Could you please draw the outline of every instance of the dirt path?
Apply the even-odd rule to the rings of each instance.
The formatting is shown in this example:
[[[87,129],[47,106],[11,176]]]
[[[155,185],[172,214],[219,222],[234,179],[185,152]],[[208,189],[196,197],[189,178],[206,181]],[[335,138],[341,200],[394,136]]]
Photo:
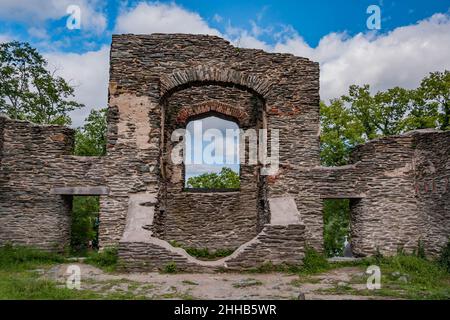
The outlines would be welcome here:
[[[152,299],[271,299],[298,299],[300,295],[307,299],[375,299],[376,297],[361,295],[335,294],[333,289],[342,286],[351,287],[360,290],[364,290],[363,271],[358,268],[342,268],[318,275],[308,277],[278,273],[262,274],[245,274],[227,273],[205,274],[170,274],[148,273],[114,274],[109,274],[89,265],[76,263],[81,269],[81,288],[102,293],[130,293],[136,296]],[[64,264],[56,266],[45,272],[44,277],[57,281],[62,284],[66,282],[68,276],[66,272],[69,264]],[[355,283],[355,279],[361,279],[360,283]]]

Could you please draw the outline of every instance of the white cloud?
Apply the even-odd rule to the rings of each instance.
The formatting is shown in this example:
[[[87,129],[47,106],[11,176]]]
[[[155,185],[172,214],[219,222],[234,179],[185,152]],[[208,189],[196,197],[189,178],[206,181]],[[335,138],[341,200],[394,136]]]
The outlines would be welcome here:
[[[41,26],[43,22],[50,20],[59,19],[67,15],[66,10],[69,5],[79,5],[81,12],[81,28],[99,33],[105,30],[106,26],[106,18],[99,8],[102,2],[99,0],[51,0],[45,1],[13,0],[0,0],[0,18],[7,21],[18,21],[30,26]]]
[[[199,14],[186,10],[175,4],[149,3],[142,2],[132,8],[123,9],[116,22],[116,32],[121,33],[135,33],[139,34],[162,33],[182,33],[201,34],[220,35],[219,31],[208,26],[208,25]]]
[[[6,34],[0,34],[0,43],[3,43],[8,42],[13,40],[12,37]]]
[[[213,20],[217,23],[221,23],[223,21],[223,17],[216,13],[213,17]]]
[[[409,26],[399,27],[385,35],[376,35],[372,33],[360,34],[350,37],[344,34],[332,33],[322,38],[317,47],[312,49],[300,36],[295,35],[276,44],[272,50],[279,52],[286,52],[310,58],[320,63],[321,71],[321,99],[327,99],[337,97],[347,92],[349,85],[354,84],[370,84],[373,90],[383,90],[396,86],[408,88],[413,88],[417,86],[422,78],[432,71],[450,69],[450,16],[443,14],[436,14],[429,18]]]
[[[292,27],[286,26],[279,32],[270,28],[262,28],[253,21],[249,30],[232,27],[229,22],[223,34],[213,28],[198,14],[174,4],[150,3],[142,2],[131,8],[123,8],[117,18],[115,31],[123,33],[177,33],[210,34],[222,36],[240,47],[264,49],[273,52],[285,52],[309,58],[320,63],[321,73],[321,98],[326,100],[346,93],[350,84],[370,84],[373,90],[382,90],[395,86],[410,88],[416,87],[422,78],[432,71],[450,69],[450,16],[446,14],[436,14],[429,18],[412,25],[397,28],[386,34],[362,33],[352,36],[340,33],[331,33],[322,38],[316,48],[308,45]],[[81,125],[90,108],[106,107],[107,99],[109,49],[104,47],[97,51],[90,51],[82,54],[62,53],[46,53],[50,66],[57,66],[60,74],[76,86],[76,99],[86,104],[87,108],[74,113],[74,126]],[[99,1],[80,0],[38,1],[0,0],[0,18],[8,20],[14,19],[24,21],[29,27],[30,32],[39,33],[39,25],[31,25],[28,20],[45,21],[63,16],[68,3],[80,3],[87,7],[85,15],[100,19],[92,24],[105,28],[106,20],[95,4]],[[12,36],[0,33],[0,42],[12,40]],[[273,45],[260,39],[270,37],[277,42]]]
[[[82,54],[70,53],[50,53],[44,54],[45,58],[49,61],[49,70],[57,69],[57,75],[62,77],[75,87],[75,100],[86,105],[86,107],[73,112],[71,115],[73,121],[72,126],[76,127],[82,125],[85,118],[89,113],[91,109],[99,109],[107,106],[107,98],[109,75],[109,47],[104,46],[99,51],[90,51]]]
[[[45,39],[49,37],[49,36],[45,28],[31,27],[28,29],[28,33],[31,37],[41,39]]]

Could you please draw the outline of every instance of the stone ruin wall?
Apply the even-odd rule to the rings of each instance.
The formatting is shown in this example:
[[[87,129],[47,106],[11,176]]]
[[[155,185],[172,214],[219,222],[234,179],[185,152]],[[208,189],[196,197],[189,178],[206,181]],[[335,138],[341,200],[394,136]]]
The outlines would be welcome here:
[[[0,244],[9,241],[49,248],[66,246],[70,232],[70,197],[50,194],[51,189],[57,187],[107,186],[110,194],[101,196],[99,243],[102,247],[117,246],[125,227],[130,194],[158,194],[155,233],[165,240],[177,240],[188,246],[213,247],[234,232],[230,246],[239,245],[256,235],[269,220],[264,202],[271,197],[294,197],[305,231],[299,238],[320,251],[323,246],[323,199],[352,198],[352,246],[356,255],[372,255],[378,250],[385,254],[395,254],[400,247],[408,251],[416,249],[419,240],[423,241],[428,252],[434,255],[449,237],[449,133],[418,132],[375,140],[357,148],[352,157],[352,165],[334,168],[320,167],[319,160],[319,65],[306,59],[283,54],[269,54],[259,50],[237,49],[222,39],[210,36],[156,35],[147,36],[114,36],[112,41],[109,96],[107,156],[102,158],[72,157],[73,130],[56,126],[39,126],[0,117]],[[242,166],[242,192],[205,195],[183,192],[183,168],[173,166],[167,158],[171,148],[168,138],[172,129],[184,126],[189,117],[202,114],[202,110],[215,109],[240,121],[243,127],[266,127],[280,130],[280,170],[277,175],[261,178],[253,176],[256,168]],[[150,253],[136,244],[129,252],[148,257]],[[206,219],[213,219],[222,214],[224,218],[213,229]],[[212,108],[217,101],[223,104]]]
[[[110,96],[110,107],[123,118],[114,117],[110,127],[109,135],[114,144],[108,150],[108,155],[114,156],[119,148],[133,148],[137,139],[145,144],[145,132],[150,132],[151,142],[160,147],[151,150],[164,150],[165,154],[148,154],[149,161],[155,164],[154,174],[159,183],[160,206],[155,215],[162,222],[156,231],[165,240],[176,240],[187,245],[202,247],[206,245],[215,248],[222,245],[222,241],[229,241],[229,246],[234,247],[255,236],[267,219],[264,215],[264,206],[258,203],[259,195],[264,194],[259,185],[265,184],[254,177],[255,168],[241,166],[243,187],[240,193],[207,195],[182,192],[183,174],[179,168],[172,168],[167,158],[167,147],[163,142],[161,129],[164,125],[166,140],[173,126],[171,115],[178,108],[189,108],[196,104],[218,101],[239,109],[246,109],[249,119],[262,118],[261,114],[267,114],[267,127],[280,129],[280,136],[282,161],[309,164],[319,164],[319,144],[318,139],[319,73],[318,64],[305,59],[283,54],[269,54],[259,50],[237,49],[222,39],[210,36],[164,35],[154,34],[150,36],[114,36],[111,51]],[[111,236],[120,237],[124,219],[123,206],[116,209],[109,209],[108,216],[121,216],[121,220],[107,226]],[[271,181],[273,188],[267,187],[267,197],[286,194],[282,179]],[[201,220],[202,215],[213,220],[215,213],[225,203],[221,213],[225,216],[211,230],[212,224]],[[130,139],[115,139],[117,129],[121,125]],[[258,108],[250,108],[251,101],[261,99],[264,103],[258,103]],[[124,184],[120,176],[113,176],[110,181],[117,180],[123,189]],[[232,208],[241,207],[240,215],[232,214]],[[109,183],[111,196],[115,197],[115,187]],[[243,126],[255,127],[255,120]],[[127,161],[125,153],[121,152],[122,161]],[[167,165],[161,168],[160,156]],[[131,113],[131,104],[136,114]],[[151,192],[143,189],[137,192]]]
[[[56,249],[60,250],[69,245],[71,222],[71,203],[70,198],[51,194],[52,188],[68,184],[73,185],[79,184],[85,186],[91,184],[96,185],[100,182],[91,175],[96,171],[93,167],[92,159],[85,159],[71,156],[73,148],[74,136],[74,131],[65,127],[50,125],[46,126],[36,125],[23,121],[16,121],[0,116],[0,131],[1,135],[0,162],[0,244],[11,242],[24,245],[31,245],[51,250]]]
[[[428,134],[414,135],[413,148],[414,152],[413,165],[415,185],[415,195],[418,202],[418,214],[421,220],[421,226],[420,239],[423,243],[426,249],[432,254],[438,254],[440,250],[447,242],[450,236],[450,131],[442,133],[431,132]]]
[[[384,254],[392,254],[401,249],[410,252],[417,248],[421,224],[418,216],[417,201],[414,192],[414,180],[412,168],[413,152],[411,145],[413,140],[412,136],[405,136],[388,137],[372,141],[357,148],[352,155],[352,161],[356,164],[362,185],[363,197],[352,203],[351,208],[352,242],[354,254],[361,255],[374,254],[378,251]]]

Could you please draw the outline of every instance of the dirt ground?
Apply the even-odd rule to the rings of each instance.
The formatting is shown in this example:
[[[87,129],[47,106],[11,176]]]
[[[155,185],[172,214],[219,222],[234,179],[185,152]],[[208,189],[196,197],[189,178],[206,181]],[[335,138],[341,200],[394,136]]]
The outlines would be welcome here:
[[[239,300],[252,299],[304,299],[309,300],[336,299],[340,300],[347,299],[382,299],[382,297],[371,296],[365,285],[365,277],[362,269],[353,267],[340,268],[319,275],[307,276],[290,275],[281,273],[259,274],[218,273],[212,274],[171,274],[149,273],[114,274],[106,273],[101,270],[89,265],[77,263],[81,270],[81,290],[90,290],[104,294],[119,293],[127,293],[140,298],[157,299],[235,299]],[[43,277],[54,280],[64,286],[69,276],[67,272],[69,264],[58,265],[43,273]],[[364,295],[353,295],[338,293],[340,286],[357,290],[367,290]]]

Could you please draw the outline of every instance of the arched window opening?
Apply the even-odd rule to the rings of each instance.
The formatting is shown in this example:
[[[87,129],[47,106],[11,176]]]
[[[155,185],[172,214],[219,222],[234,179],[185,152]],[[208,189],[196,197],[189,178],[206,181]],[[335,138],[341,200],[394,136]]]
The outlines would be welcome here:
[[[185,152],[184,162],[185,166],[185,178],[184,185],[187,190],[192,191],[231,191],[240,189],[240,170],[239,147],[239,128],[238,124],[223,117],[214,115],[192,120],[188,122],[186,127]]]

